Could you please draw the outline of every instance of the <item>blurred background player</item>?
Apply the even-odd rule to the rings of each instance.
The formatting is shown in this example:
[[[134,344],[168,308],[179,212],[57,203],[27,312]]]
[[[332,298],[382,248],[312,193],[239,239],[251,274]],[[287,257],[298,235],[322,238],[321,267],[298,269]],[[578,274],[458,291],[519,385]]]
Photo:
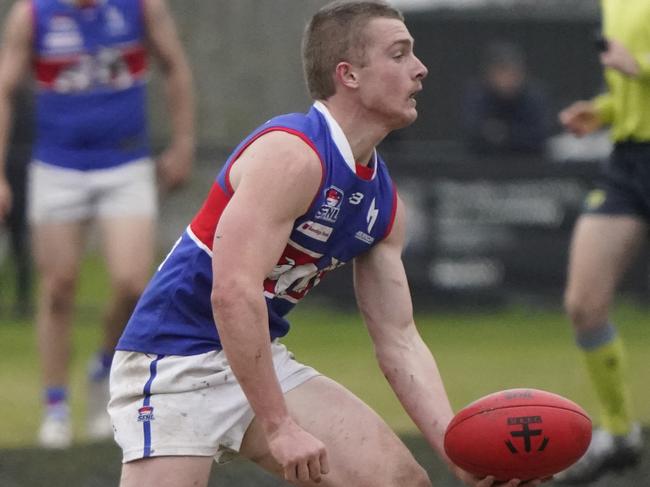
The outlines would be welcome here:
[[[164,189],[171,189],[183,183],[189,175],[194,151],[193,100],[191,74],[165,0],[18,0],[8,15],[0,64],[0,159],[4,159],[11,113],[11,96],[31,65],[36,85],[36,135],[29,172],[29,209],[35,261],[40,280],[36,322],[44,388],[45,411],[38,439],[43,447],[63,448],[71,444],[72,434],[68,403],[68,369],[70,358],[72,310],[88,220],[96,220],[100,228],[107,268],[113,293],[104,320],[104,341],[89,372],[88,438],[97,439],[111,436],[112,430],[106,410],[108,378],[115,343],[150,275],[155,244],[156,192],[156,168],[150,156],[146,115],[145,86],[148,74],[148,54],[153,54],[162,68],[172,129],[171,145],[157,160],[158,175]],[[6,214],[11,204],[11,194],[4,177],[0,177],[0,217]]]
[[[529,77],[523,52],[516,44],[504,41],[492,41],[484,50],[480,78],[469,83],[464,93],[462,103],[463,133],[468,149],[477,155],[542,155],[549,135],[549,103],[545,93],[536,82]]]
[[[597,478],[608,470],[635,464],[640,459],[642,440],[640,426],[633,421],[625,365],[625,348],[609,316],[613,296],[622,276],[647,236],[650,213],[650,112],[647,108],[650,101],[650,33],[647,28],[650,17],[650,0],[602,0],[602,9],[604,41],[599,42],[600,60],[605,69],[608,91],[592,100],[575,102],[560,113],[560,122],[571,132],[578,136],[589,134],[605,124],[609,124],[614,147],[600,187],[588,196],[583,214],[576,223],[570,253],[565,305],[575,331],[577,345],[582,350],[588,371],[602,410],[600,428],[595,430],[590,448],[580,462],[558,477],[566,483],[581,483]]]

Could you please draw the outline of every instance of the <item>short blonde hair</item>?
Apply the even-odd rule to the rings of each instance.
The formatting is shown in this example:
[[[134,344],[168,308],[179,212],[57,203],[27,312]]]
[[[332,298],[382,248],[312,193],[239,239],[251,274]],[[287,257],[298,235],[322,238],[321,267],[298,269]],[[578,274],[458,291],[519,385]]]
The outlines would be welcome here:
[[[310,96],[316,100],[324,100],[335,94],[334,71],[339,62],[344,61],[363,63],[367,40],[365,36],[365,28],[369,21],[375,18],[389,18],[405,21],[401,12],[382,1],[335,1],[320,9],[311,19],[305,29],[302,42],[302,56],[304,75]]]

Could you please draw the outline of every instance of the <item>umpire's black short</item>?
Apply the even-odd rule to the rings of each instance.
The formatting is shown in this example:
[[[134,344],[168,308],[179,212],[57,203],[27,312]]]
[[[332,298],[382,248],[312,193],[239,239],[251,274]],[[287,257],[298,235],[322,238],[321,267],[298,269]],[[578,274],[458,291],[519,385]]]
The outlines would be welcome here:
[[[590,192],[585,200],[584,213],[590,214],[639,216],[650,222],[650,142],[618,142],[615,146],[596,189]]]

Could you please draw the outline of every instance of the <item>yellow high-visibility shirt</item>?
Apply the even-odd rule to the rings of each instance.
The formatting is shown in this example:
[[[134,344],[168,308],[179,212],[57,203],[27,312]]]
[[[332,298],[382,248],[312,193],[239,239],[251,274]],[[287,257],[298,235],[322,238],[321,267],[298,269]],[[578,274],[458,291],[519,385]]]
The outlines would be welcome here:
[[[599,115],[603,122],[611,125],[611,136],[614,141],[627,141],[650,142],[650,0],[601,0],[603,28],[605,38],[618,40],[632,53],[640,67],[639,76],[632,78],[613,69],[605,69],[605,76],[609,91],[594,99]]]

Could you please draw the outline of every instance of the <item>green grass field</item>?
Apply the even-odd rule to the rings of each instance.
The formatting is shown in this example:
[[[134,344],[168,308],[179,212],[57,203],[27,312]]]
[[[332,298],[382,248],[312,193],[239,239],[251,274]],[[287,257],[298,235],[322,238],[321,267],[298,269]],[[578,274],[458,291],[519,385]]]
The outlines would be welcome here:
[[[564,316],[558,311],[519,308],[500,311],[427,313],[416,317],[422,335],[437,359],[452,403],[456,409],[487,393],[511,387],[531,387],[549,390],[567,396],[582,405],[597,418],[593,394],[589,387]],[[351,312],[327,311],[321,306],[307,304],[293,314],[293,328],[285,342],[297,357],[344,384],[371,405],[401,434],[414,433],[414,427],[393,396],[376,365],[370,341],[358,314]],[[28,447],[32,444],[39,420],[40,396],[37,355],[35,351],[33,326],[31,322],[13,320],[5,316],[0,319],[0,384],[4,400],[0,402],[1,429],[0,448]],[[85,265],[79,292],[79,311],[75,325],[71,391],[73,414],[78,427],[82,424],[85,372],[86,364],[98,341],[102,302],[106,299],[104,272],[98,260],[90,258]],[[629,360],[635,411],[644,424],[650,424],[650,393],[647,387],[647,378],[650,374],[650,363],[647,359],[650,344],[646,310],[627,304],[616,309],[615,318],[629,347]],[[77,440],[84,441],[80,429]]]
[[[40,418],[40,387],[32,321],[12,319],[0,305],[0,418],[0,486],[5,487],[107,487],[117,485],[120,468],[120,452],[113,443],[87,444],[82,433],[86,365],[98,342],[102,306],[106,299],[105,274],[97,258],[89,258],[85,264],[80,284],[78,312],[75,324],[71,393],[76,432],[76,447],[63,452],[46,452],[34,447],[34,439]],[[565,319],[560,311],[521,307],[498,311],[447,311],[443,313],[428,312],[417,316],[418,328],[436,357],[454,408],[458,409],[478,397],[497,390],[514,387],[535,387],[562,394],[581,404],[597,419],[594,396],[588,384]],[[457,483],[431,452],[397,402],[377,367],[369,338],[357,313],[326,309],[308,301],[293,316],[293,328],[285,342],[301,361],[308,363],[345,385],[371,405],[395,428],[428,472],[436,487],[459,487]],[[614,317],[628,345],[631,383],[636,414],[645,425],[650,424],[650,392],[647,386],[650,364],[647,358],[650,347],[647,310],[631,303],[617,307]],[[213,471],[210,487],[280,486],[285,484],[244,462],[237,461]],[[645,454],[640,467],[621,476],[608,476],[591,487],[650,486],[650,450]],[[11,289],[6,289],[7,273],[2,272],[2,304],[11,300]]]

